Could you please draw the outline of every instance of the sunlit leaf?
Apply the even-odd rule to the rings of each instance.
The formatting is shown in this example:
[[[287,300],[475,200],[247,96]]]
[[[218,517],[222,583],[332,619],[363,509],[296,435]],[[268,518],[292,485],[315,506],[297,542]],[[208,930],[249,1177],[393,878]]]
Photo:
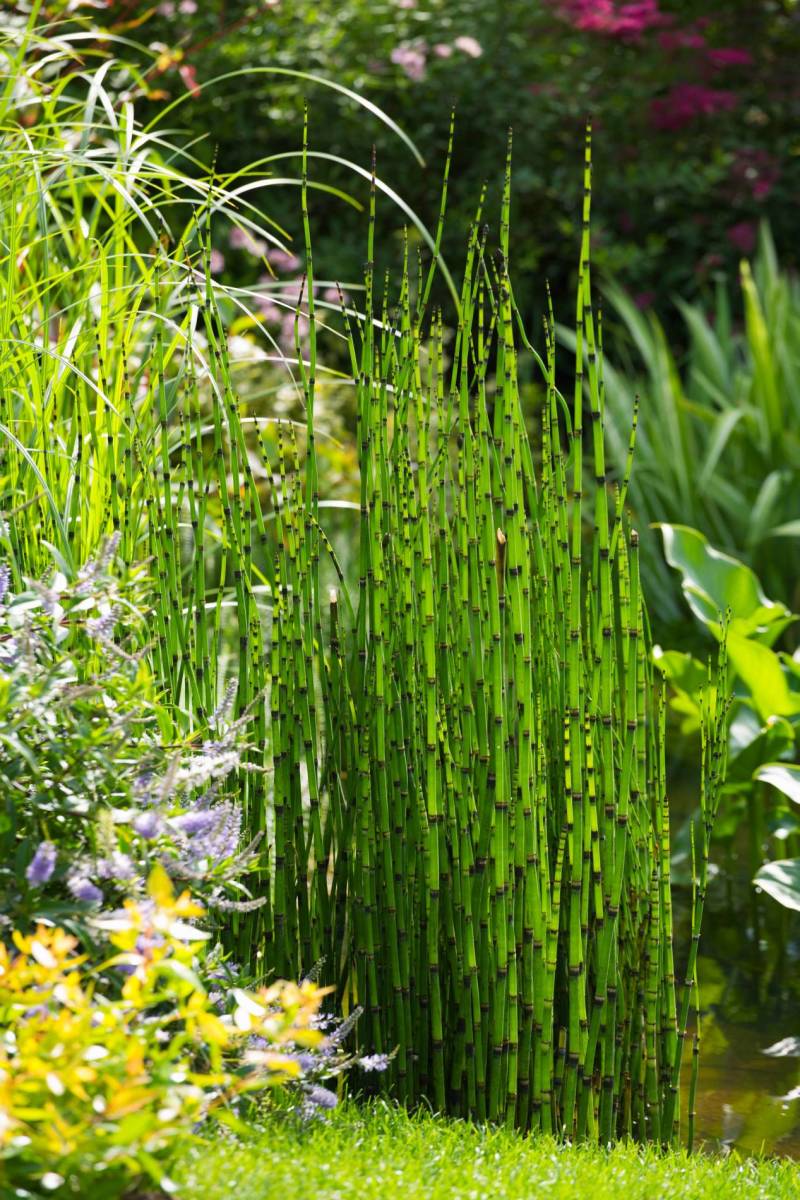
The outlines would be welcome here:
[[[765,864],[755,875],[753,883],[783,906],[800,912],[800,859],[783,859]]]
[[[790,690],[787,677],[778,655],[767,646],[731,630],[728,636],[728,648],[731,664],[748,688],[759,713],[764,720],[774,716],[791,716],[800,712],[800,694]]]
[[[784,604],[770,600],[763,592],[756,574],[743,563],[711,546],[703,534],[686,526],[663,523],[659,526],[663,537],[665,557],[670,565],[681,573],[683,590],[689,606],[700,621],[719,638],[726,613],[730,613],[731,629],[742,636],[754,638],[769,646],[795,618]]]
[[[800,804],[800,766],[780,763],[767,763],[756,772],[754,778],[773,786],[796,803]]]
[[[787,1036],[762,1051],[763,1054],[773,1057],[800,1057],[800,1037],[794,1036]]]

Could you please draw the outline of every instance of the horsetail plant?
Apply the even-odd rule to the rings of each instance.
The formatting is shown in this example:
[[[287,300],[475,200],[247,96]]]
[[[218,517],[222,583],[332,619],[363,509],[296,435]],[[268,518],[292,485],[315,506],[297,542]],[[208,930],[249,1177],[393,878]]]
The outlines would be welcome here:
[[[679,1135],[678,1091],[706,876],[708,848],[724,763],[724,662],[708,697],[704,728],[702,853],[685,989],[675,983],[663,686],[653,677],[639,577],[638,538],[623,516],[635,433],[618,497],[610,490],[604,451],[601,334],[592,306],[589,246],[591,162],[587,135],[584,218],[577,300],[575,394],[565,429],[556,378],[553,320],[547,322],[541,455],[537,468],[520,399],[516,310],[509,278],[510,164],[503,192],[499,257],[489,258],[480,208],[472,230],[449,362],[445,360],[443,314],[428,308],[429,280],[417,288],[406,256],[397,302],[375,309],[372,185],[364,312],[347,325],[356,396],[361,485],[357,597],[351,603],[344,584],[330,599],[328,644],[323,636],[311,371],[305,389],[309,424],[305,497],[282,455],[271,678],[279,919],[253,936],[271,945],[280,971],[322,954],[337,966],[342,997],[366,1010],[365,1036],[379,1050],[398,1048],[389,1072],[397,1095],[465,1115],[607,1141],[621,1135],[673,1144]],[[595,482],[591,531],[583,516],[583,453]],[[308,709],[312,688],[322,713],[311,759]]]
[[[116,531],[123,560],[150,563],[153,619],[147,655],[155,687],[172,702],[172,739],[205,725],[212,746],[221,699],[247,741],[235,786],[253,855],[247,888],[262,903],[231,913],[229,946],[257,972],[295,978],[321,959],[346,1011],[364,1010],[359,1034],[373,1053],[390,1055],[387,1084],[408,1105],[427,1097],[441,1111],[606,1143],[621,1136],[674,1144],[680,1133],[680,1082],[708,870],[709,840],[724,771],[725,663],[708,682],[703,721],[702,807],[691,946],[681,988],[674,967],[663,687],[650,662],[637,536],[624,515],[635,434],[615,493],[605,458],[602,330],[592,305],[590,257],[591,153],[587,135],[572,404],[558,390],[552,307],[540,357],[525,336],[510,281],[511,145],[501,201],[499,254],[491,255],[480,196],[452,322],[432,303],[445,217],[447,178],[429,267],[411,263],[407,244],[397,297],[376,276],[374,222],[378,186],[373,162],[363,306],[342,302],[340,340],[348,354],[360,473],[355,580],[343,570],[325,527],[316,404],[322,370],[312,255],[308,140],[304,139],[300,188],[306,278],[297,308],[295,382],[305,421],[277,420],[237,391],[222,307],[246,302],[211,283],[208,230],[215,211],[237,209],[221,183],[196,184],[186,196],[126,114],[107,157],[70,153],[30,134],[31,173],[19,174],[20,132],[6,135],[0,169],[6,183],[0,340],[3,548],[15,586],[53,561],[69,577]],[[541,375],[540,439],[531,440],[521,381],[531,362]],[[190,212],[178,238],[160,245],[164,196]],[[584,506],[584,464],[594,483],[592,512]],[[69,205],[84,214],[74,231],[63,217]],[[57,97],[43,111],[56,128]]]

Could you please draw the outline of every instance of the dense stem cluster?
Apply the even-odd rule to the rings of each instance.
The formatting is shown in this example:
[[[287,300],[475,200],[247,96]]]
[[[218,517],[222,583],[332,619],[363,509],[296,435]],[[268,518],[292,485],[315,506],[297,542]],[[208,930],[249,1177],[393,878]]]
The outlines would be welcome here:
[[[372,244],[368,248],[366,314],[349,336],[357,390],[361,491],[359,586],[355,606],[335,592],[323,627],[314,467],[308,466],[306,495],[282,462],[271,681],[275,768],[271,922],[254,919],[268,959],[284,973],[323,956],[336,965],[341,994],[367,1009],[363,1036],[379,1050],[397,1050],[390,1073],[395,1092],[410,1103],[424,1096],[453,1112],[606,1141],[625,1134],[670,1142],[678,1135],[680,1069],[696,955],[694,939],[683,988],[675,980],[664,742],[664,695],[650,665],[635,532],[626,530],[622,509],[630,462],[614,504],[607,481],[603,437],[602,348],[591,304],[589,252],[590,159],[587,139],[584,222],[578,294],[575,397],[564,431],[564,403],[556,385],[552,319],[547,329],[541,460],[536,467],[520,400],[508,237],[510,171],[503,194],[500,258],[487,257],[478,213],[470,239],[451,361],[445,362],[441,313],[425,311],[428,285],[419,284],[416,304],[407,263],[397,302],[373,313]],[[699,933],[709,834],[721,776],[722,712],[711,700],[706,716],[701,878],[693,930]],[[588,537],[582,500],[584,441],[594,485],[593,529]],[[313,410],[313,355],[305,386],[310,423]]]

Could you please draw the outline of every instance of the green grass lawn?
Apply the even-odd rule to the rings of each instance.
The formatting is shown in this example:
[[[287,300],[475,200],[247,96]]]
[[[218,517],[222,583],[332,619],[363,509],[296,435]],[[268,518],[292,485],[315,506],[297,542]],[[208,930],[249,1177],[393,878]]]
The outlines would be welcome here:
[[[212,1146],[193,1147],[172,1173],[180,1196],[210,1200],[341,1200],[351,1197],[361,1200],[451,1200],[484,1200],[488,1197],[509,1200],[546,1197],[550,1200],[733,1200],[740,1197],[779,1200],[800,1197],[800,1166],[787,1160],[753,1160],[676,1152],[663,1154],[634,1145],[619,1145],[609,1152],[586,1146],[566,1147],[543,1135],[529,1141],[507,1130],[480,1128],[423,1114],[413,1115],[378,1102],[367,1108],[346,1105],[329,1119],[302,1130],[282,1120],[267,1122],[251,1143],[224,1140]]]

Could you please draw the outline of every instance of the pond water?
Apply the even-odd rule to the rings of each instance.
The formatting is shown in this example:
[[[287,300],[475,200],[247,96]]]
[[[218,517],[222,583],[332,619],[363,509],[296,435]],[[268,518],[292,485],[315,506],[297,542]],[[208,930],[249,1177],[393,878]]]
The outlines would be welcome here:
[[[800,914],[787,911],[752,887],[749,873],[738,860],[719,853],[716,846],[711,859],[727,863],[710,884],[700,946],[701,1053],[696,1125],[697,1137],[710,1149],[730,1147],[745,1153],[776,1153],[800,1159]],[[689,888],[677,887],[675,896],[677,913],[676,942],[678,970],[689,942]],[[688,1088],[689,1069],[685,1070],[684,1087]]]

